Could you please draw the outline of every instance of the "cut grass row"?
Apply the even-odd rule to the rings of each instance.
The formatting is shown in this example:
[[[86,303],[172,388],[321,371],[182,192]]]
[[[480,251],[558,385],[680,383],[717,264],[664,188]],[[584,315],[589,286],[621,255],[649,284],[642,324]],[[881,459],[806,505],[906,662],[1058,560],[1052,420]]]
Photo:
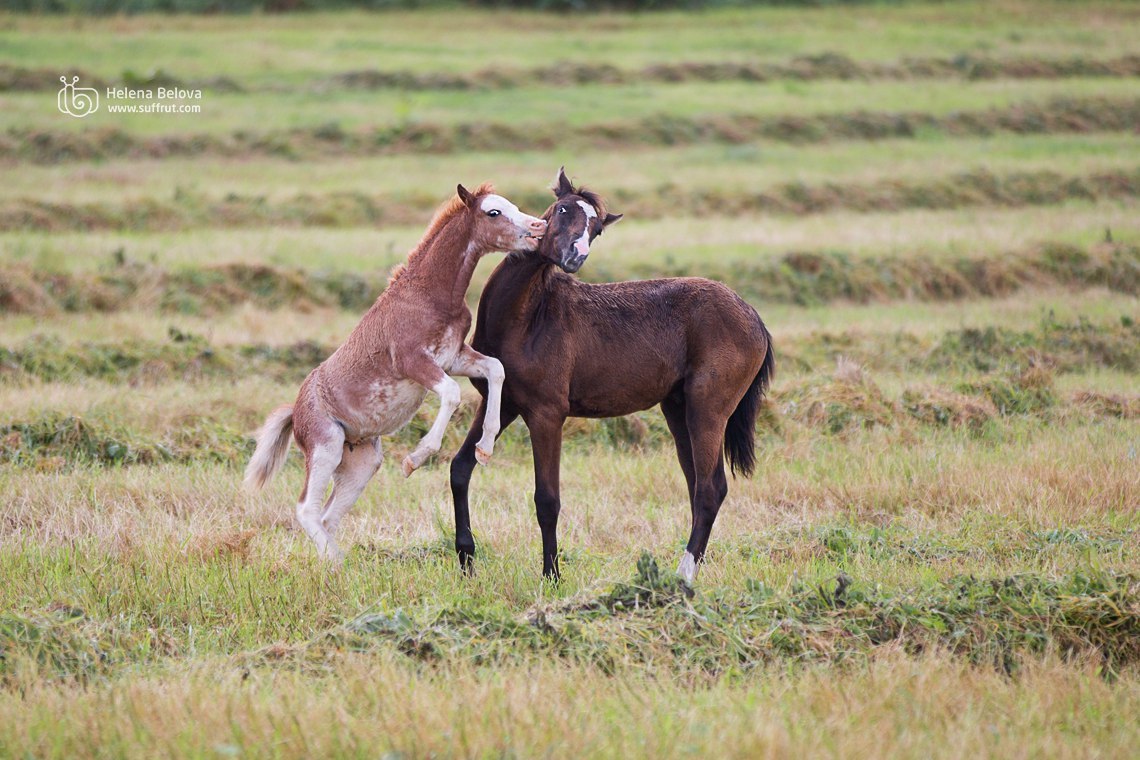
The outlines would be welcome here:
[[[833,585],[796,583],[779,590],[753,581],[746,594],[699,595],[645,554],[638,560],[636,576],[598,596],[531,609],[525,618],[471,605],[445,606],[410,613],[400,608],[366,612],[301,647],[277,647],[245,657],[250,666],[326,663],[348,652],[380,654],[397,653],[438,666],[459,663],[496,667],[542,659],[560,660],[586,670],[610,674],[632,666],[702,681],[733,671],[739,678],[779,662],[836,664],[866,658],[880,646],[914,655],[940,650],[1011,674],[1029,657],[1095,658],[1110,678],[1140,660],[1140,578],[1130,573],[1079,572],[1059,577],[1024,575],[1001,578],[954,577],[922,589],[891,590],[841,574]],[[82,608],[69,607],[45,617],[0,616],[0,683],[13,687],[32,673],[80,681],[164,654],[153,629],[127,633],[89,618]],[[824,546],[850,545],[852,533],[843,530],[824,539]],[[881,534],[872,538],[885,552],[894,547]]]
[[[456,72],[433,72],[369,68],[322,76],[308,85],[321,93],[335,89],[364,90],[445,90],[482,91],[530,86],[573,87],[589,84],[622,84],[744,81],[748,82],[887,79],[894,80],[960,79],[970,81],[1001,79],[1124,78],[1140,76],[1140,56],[1128,55],[1111,58],[1058,58],[1024,57],[1000,58],[964,53],[953,58],[907,57],[895,62],[859,61],[844,55],[827,53],[794,57],[786,62],[740,61],[667,61],[629,70],[607,63],[566,62],[530,68],[495,68]],[[250,86],[226,76],[192,80],[161,68],[138,73],[128,69],[108,79],[82,69],[34,68],[0,62],[0,92],[57,92],[61,75],[77,76],[83,86],[104,90],[110,87],[144,88],[187,88],[223,93],[303,87],[301,83],[263,82]]]
[[[1008,58],[1112,57],[1135,54],[1136,9],[1126,2],[1001,2],[914,3],[875,7],[709,9],[697,14],[675,11],[648,14],[606,13],[544,14],[513,9],[499,12],[467,9],[268,15],[257,16],[258,35],[249,35],[249,17],[140,15],[131,17],[83,18],[0,14],[0,40],[7,60],[32,68],[78,67],[108,77],[127,68],[144,76],[158,65],[192,80],[224,75],[252,86],[269,81],[299,86],[319,76],[374,67],[381,56],[388,68],[425,72],[465,73],[474,68],[532,68],[563,60],[578,65],[604,61],[627,70],[672,61],[785,61],[795,55],[829,52],[862,61],[893,61],[907,56],[950,57],[962,55]]]
[[[893,212],[908,209],[949,210],[974,207],[1009,208],[1058,205],[1074,201],[1094,202],[1132,200],[1140,196],[1140,168],[1131,166],[1082,174],[1063,174],[1050,170],[996,174],[982,169],[935,178],[818,184],[784,183],[758,190],[691,188],[668,185],[649,195],[631,195],[617,187],[609,194],[614,206],[643,220],[672,216],[681,207],[689,214],[705,216],[741,216],[759,214],[809,215],[848,210],[864,213]],[[219,199],[179,189],[170,200],[147,198],[117,202],[61,203],[28,199],[0,201],[0,232],[31,231],[172,231],[206,227],[231,228],[264,226],[347,227],[378,225],[409,225],[421,222],[429,212],[417,201],[355,192],[307,193],[275,202],[262,197],[231,194]],[[549,205],[548,191],[538,189],[513,196],[521,207],[540,209]]]
[[[420,232],[433,210],[460,181],[473,185],[490,179],[507,198],[548,185],[563,161],[571,178],[605,194],[617,187],[628,197],[652,195],[672,186],[747,191],[783,182],[842,183],[880,179],[913,180],[982,168],[997,174],[1051,170],[1079,174],[1116,169],[1134,160],[1136,136],[1111,132],[1094,134],[998,135],[984,137],[896,139],[868,142],[841,141],[803,145],[762,141],[731,145],[706,144],[621,151],[482,152],[466,154],[333,157],[303,162],[269,158],[252,160],[218,157],[113,160],[93,163],[24,164],[8,174],[0,192],[0,201],[29,200],[69,203],[107,202],[146,198],[170,198],[176,191],[213,197],[229,194],[262,197],[274,203],[305,193],[355,192],[371,196],[379,192],[425,209]],[[637,219],[628,216],[622,230]]]
[[[1030,92],[1002,92],[998,104],[978,107],[976,95],[955,88],[959,100],[940,98],[947,93],[929,93],[921,100],[911,91],[896,93],[895,103],[878,103],[837,87],[835,92],[819,94],[814,107],[797,111],[790,102],[775,102],[754,92],[706,92],[694,103],[684,100],[685,92],[674,95],[685,108],[671,113],[651,94],[624,98],[626,112],[599,108],[587,87],[568,90],[586,101],[581,108],[566,102],[545,110],[529,106],[526,119],[505,120],[503,109],[477,99],[486,114],[479,114],[463,103],[438,104],[437,114],[412,114],[393,106],[391,122],[377,124],[378,105],[357,101],[347,104],[363,118],[342,121],[330,116],[330,103],[313,102],[313,117],[281,118],[298,126],[266,130],[261,115],[266,104],[235,103],[235,109],[218,111],[231,121],[214,125],[214,130],[171,133],[169,118],[148,130],[146,120],[136,117],[113,127],[79,129],[56,119],[40,123],[32,116],[43,112],[42,103],[8,98],[10,120],[0,137],[0,159],[10,162],[52,163],[130,158],[161,159],[194,156],[312,159],[325,157],[542,150],[606,150],[713,143],[735,145],[760,139],[793,143],[943,136],[958,137],[1003,134],[1063,134],[1131,131],[1140,119],[1140,102],[1134,98],[1135,88],[1073,85],[1067,96],[1027,103]],[[233,118],[242,107],[252,107],[250,123],[235,129]],[[836,112],[835,103],[856,100],[865,105],[858,111]]]
[[[924,373],[1014,371],[1036,366],[1063,373],[1081,373],[1096,369],[1132,372],[1140,369],[1140,314],[1123,314],[1114,322],[1075,321],[1063,323],[1052,316],[1025,330],[999,326],[956,328],[941,333],[919,334],[902,330],[879,332],[856,328],[843,331],[813,331],[786,336],[778,331],[777,352],[781,376],[830,368],[842,356],[873,372]],[[54,336],[35,336],[20,343],[0,346],[0,384],[23,385],[36,381],[78,383],[88,378],[135,387],[171,382],[232,381],[251,374],[283,383],[298,383],[335,348],[307,340],[283,345],[214,343],[171,327],[169,341],[151,341],[126,338],[100,342],[65,342]]]
[[[629,215],[594,244],[582,276],[605,280],[629,278],[634,270],[649,272],[688,267],[688,274],[703,275],[710,267],[722,273],[738,263],[750,266],[776,261],[790,252],[831,252],[857,259],[913,258],[932,261],[1013,257],[1051,243],[1085,249],[1110,237],[1127,245],[1140,241],[1140,200],[1123,199],[1098,203],[1076,200],[1059,205],[1012,208],[969,207],[951,210],[909,209],[890,213],[864,214],[848,210],[822,214],[736,217],[713,214],[701,216],[672,215],[643,221]],[[233,229],[205,228],[168,232],[0,232],[0,267],[15,269],[22,267],[56,274],[114,270],[129,261],[142,261],[166,270],[198,269],[235,264],[292,270],[348,272],[363,276],[371,286],[382,287],[385,273],[403,260],[422,234],[427,214],[412,224],[333,228],[268,227]],[[476,293],[502,257],[490,254],[476,269],[473,288]],[[641,188],[646,178],[636,183],[640,192],[650,196],[658,190]],[[533,187],[538,174],[532,171],[526,183]],[[610,203],[614,211],[625,212],[621,205]],[[287,198],[298,191],[289,186]]]
[[[932,302],[1004,296],[1030,288],[1104,288],[1131,296],[1140,293],[1140,247],[1122,243],[1102,243],[1086,247],[1057,243],[1047,243],[998,255],[962,258],[920,256],[858,257],[838,252],[816,251],[792,252],[776,258],[734,259],[702,266],[699,274],[725,282],[752,301],[804,305],[844,302],[867,303],[907,299]],[[348,271],[304,270],[238,263],[201,267],[165,268],[124,259],[121,255],[107,267],[95,271],[57,272],[18,264],[0,268],[0,314],[44,314],[151,310],[171,314],[219,314],[247,304],[263,308],[296,308],[333,307],[351,311],[367,310],[385,285],[385,272],[366,276]],[[643,278],[692,274],[690,266],[667,261],[650,264],[628,264],[613,272],[605,262],[591,268],[586,279],[603,282],[629,277]]]
[[[818,373],[783,381],[770,393],[758,425],[764,434],[798,436],[848,436],[862,430],[881,428],[903,437],[928,429],[956,429],[984,438],[1001,437],[1014,425],[1032,418],[1042,424],[1140,418],[1140,395],[1081,390],[1066,393],[1055,390],[1052,372],[1031,358],[1027,366],[983,374],[974,371],[958,382],[908,381],[900,396],[882,388],[859,365],[841,358],[834,376]],[[0,461],[47,471],[86,465],[151,465],[168,462],[217,462],[241,467],[252,453],[252,420],[224,420],[226,410],[217,409],[214,416],[187,414],[167,423],[160,434],[143,432],[135,423],[114,421],[124,410],[104,410],[91,419],[50,409],[28,415],[26,404],[15,420],[0,423]],[[565,438],[574,445],[599,445],[623,449],[670,446],[673,442],[659,414],[653,411],[607,420],[575,420],[566,428]],[[385,445],[402,456],[427,432],[434,411],[423,408],[408,427],[386,439]],[[454,416],[444,447],[454,451],[474,420],[475,402],[470,398]],[[520,424],[504,438],[504,445],[517,445],[526,435]],[[1098,359],[1114,363],[1137,358],[1112,354]],[[1093,350],[1104,350],[1100,336],[1092,338]],[[249,418],[248,411],[230,409],[229,413]],[[276,395],[287,399],[289,392],[280,387]],[[991,364],[1001,360],[983,356],[982,363]],[[148,388],[136,386],[136,392],[147,393]],[[957,355],[949,359],[957,366]]]
[[[748,576],[780,581],[834,577],[836,555],[821,551],[810,531],[801,540],[770,542],[752,537],[822,524],[906,527],[920,535],[964,532],[950,543],[962,551],[849,552],[846,570],[861,573],[885,558],[878,574],[904,585],[971,571],[1002,574],[1076,566],[1087,549],[1111,554],[1114,568],[1135,568],[1134,536],[1123,544],[1057,542],[1051,552],[1036,556],[1021,533],[1067,528],[1110,537],[1137,528],[1134,502],[1137,474],[1129,461],[1131,421],[1072,417],[1047,424],[1033,417],[1012,417],[983,436],[946,427],[859,428],[837,437],[790,425],[783,435],[761,438],[756,477],[733,480],[715,532],[714,557],[702,578],[712,586],[730,584],[742,589]],[[240,471],[228,464],[204,462],[164,463],[139,467],[73,466],[43,470],[13,464],[0,465],[0,478],[9,496],[0,507],[5,578],[29,580],[3,588],[4,609],[45,609],[54,601],[85,607],[132,604],[130,597],[76,583],[78,571],[111,562],[117,578],[95,579],[116,586],[134,573],[113,560],[135,558],[161,573],[173,557],[238,555],[261,577],[284,571],[294,583],[322,585],[310,542],[295,526],[293,513],[304,470],[293,460],[262,495],[243,493]],[[641,548],[680,554],[690,521],[685,485],[671,446],[619,451],[611,444],[579,440],[564,447],[561,527],[568,577],[558,596],[574,594],[599,577],[623,578]],[[451,547],[451,507],[446,462],[435,462],[409,480],[393,464],[385,463],[344,525],[342,545],[351,549],[347,577],[335,581],[334,598],[309,600],[326,608],[349,595],[354,610],[385,593],[401,607],[463,593]],[[489,468],[480,468],[472,485],[472,515],[483,561],[480,582],[469,589],[472,602],[528,605],[540,587],[530,448],[506,440]],[[176,562],[169,569],[194,589],[218,586],[217,565]],[[219,607],[246,635],[263,626],[299,625],[326,615],[269,619]],[[313,635],[313,628],[299,628],[292,637]],[[42,584],[29,579],[42,566]],[[369,567],[383,572],[369,579]]]

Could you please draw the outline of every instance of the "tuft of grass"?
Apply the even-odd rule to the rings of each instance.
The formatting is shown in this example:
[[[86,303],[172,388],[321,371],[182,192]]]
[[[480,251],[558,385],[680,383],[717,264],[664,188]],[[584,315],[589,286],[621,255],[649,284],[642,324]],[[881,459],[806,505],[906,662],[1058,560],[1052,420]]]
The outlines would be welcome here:
[[[183,427],[171,431],[160,441],[149,441],[120,428],[109,428],[73,415],[47,412],[32,420],[0,425],[0,462],[31,466],[50,471],[73,465],[148,465],[169,462],[205,461],[237,465],[246,462],[254,449],[252,438],[205,419],[195,420]]]
[[[94,675],[104,672],[110,663],[110,654],[115,648],[106,632],[90,626],[83,610],[62,606],[45,615],[26,616],[10,613],[0,614],[0,686],[11,686],[32,672],[37,677],[85,680]]]

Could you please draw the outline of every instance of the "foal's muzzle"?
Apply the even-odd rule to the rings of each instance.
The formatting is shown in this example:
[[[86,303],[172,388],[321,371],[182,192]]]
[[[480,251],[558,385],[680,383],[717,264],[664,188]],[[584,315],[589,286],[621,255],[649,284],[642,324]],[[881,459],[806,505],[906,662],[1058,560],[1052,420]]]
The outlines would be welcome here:
[[[564,257],[560,265],[563,270],[569,273],[574,273],[578,271],[587,258],[588,254],[571,253]]]

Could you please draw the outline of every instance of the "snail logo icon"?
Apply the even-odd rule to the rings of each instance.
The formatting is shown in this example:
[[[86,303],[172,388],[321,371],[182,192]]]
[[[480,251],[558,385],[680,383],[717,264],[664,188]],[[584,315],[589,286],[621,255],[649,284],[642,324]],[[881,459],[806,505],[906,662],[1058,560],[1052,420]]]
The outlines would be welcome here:
[[[59,91],[57,99],[58,109],[63,113],[79,118],[84,117],[98,110],[99,106],[99,97],[96,89],[76,87],[78,76],[74,76],[69,83],[66,76],[61,76],[60,80],[64,85]]]

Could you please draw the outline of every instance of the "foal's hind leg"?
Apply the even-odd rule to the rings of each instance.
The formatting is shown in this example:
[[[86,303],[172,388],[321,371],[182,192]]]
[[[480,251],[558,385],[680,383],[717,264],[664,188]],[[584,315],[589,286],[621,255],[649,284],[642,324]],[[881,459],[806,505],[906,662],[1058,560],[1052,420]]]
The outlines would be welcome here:
[[[330,537],[334,534],[342,518],[358,499],[363,490],[380,466],[383,460],[379,437],[350,447],[346,444],[343,449],[341,462],[333,476],[333,491],[326,505],[322,520],[322,524]]]
[[[344,440],[343,429],[330,422],[323,429],[313,432],[305,431],[304,449],[306,465],[306,482],[296,509],[298,522],[314,542],[321,557],[338,563],[344,556],[322,523],[322,510],[325,492],[334,473],[341,463]]]
[[[692,505],[693,517],[691,534],[684,554],[678,568],[678,573],[688,582],[694,582],[698,571],[698,563],[703,559],[713,524],[727,493],[727,480],[724,469],[723,450],[725,433],[729,412],[719,408],[720,403],[703,404],[691,397],[687,399],[686,420],[690,435],[694,475]]]
[[[693,510],[694,482],[694,468],[690,435],[685,416],[685,405],[683,397],[670,397],[661,402],[661,409],[675,443],[678,460],[686,480],[691,510]]]

